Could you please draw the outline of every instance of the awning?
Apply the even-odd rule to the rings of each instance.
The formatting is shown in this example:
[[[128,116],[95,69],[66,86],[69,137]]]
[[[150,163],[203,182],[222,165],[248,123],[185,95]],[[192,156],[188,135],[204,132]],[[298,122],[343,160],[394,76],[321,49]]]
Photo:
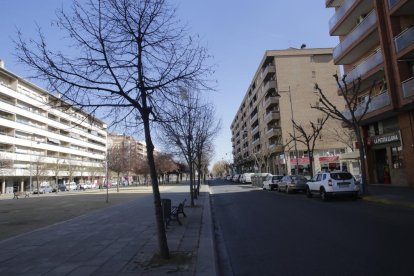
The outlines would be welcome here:
[[[359,151],[355,151],[353,152],[345,153],[340,155],[340,160],[352,160],[359,159]]]

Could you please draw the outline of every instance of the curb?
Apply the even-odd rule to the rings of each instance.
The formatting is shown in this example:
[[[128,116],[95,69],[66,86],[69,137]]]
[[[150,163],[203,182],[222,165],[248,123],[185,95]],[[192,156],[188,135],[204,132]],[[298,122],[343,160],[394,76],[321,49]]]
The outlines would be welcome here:
[[[203,184],[204,187],[208,187],[206,190],[207,194],[203,201],[203,207],[202,224],[200,234],[199,247],[197,252],[197,256],[196,271],[195,275],[204,275],[208,276],[213,275],[217,275],[217,266],[215,249],[213,232],[213,228],[211,212],[210,199],[210,191],[208,185],[209,184]]]
[[[391,205],[409,208],[414,208],[414,203],[408,202],[399,201],[383,198],[376,196],[362,196],[361,198],[366,201],[383,204],[386,205]]]

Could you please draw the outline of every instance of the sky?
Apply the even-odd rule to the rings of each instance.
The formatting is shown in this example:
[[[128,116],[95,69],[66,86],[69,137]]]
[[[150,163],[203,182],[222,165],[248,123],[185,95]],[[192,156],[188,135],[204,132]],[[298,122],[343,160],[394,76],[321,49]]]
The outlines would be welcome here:
[[[217,117],[222,120],[222,128],[215,141],[215,155],[211,164],[221,160],[232,161],[232,150],[230,125],[253,78],[258,66],[266,50],[279,50],[291,47],[299,48],[302,44],[306,44],[308,48],[318,48],[335,47],[338,43],[338,38],[329,36],[328,22],[335,10],[325,8],[325,0],[298,0],[294,1],[274,0],[257,0],[253,1],[227,0],[170,0],[178,7],[177,14],[178,18],[189,26],[191,34],[198,34],[212,56],[216,71],[213,77],[217,82],[216,91],[212,93],[210,98],[216,106]],[[50,42],[51,46],[58,45],[60,34],[53,32],[51,21],[55,19],[55,12],[57,8],[70,6],[71,0],[0,0],[1,7],[0,14],[1,31],[0,42],[0,59],[4,60],[7,69],[20,76],[25,77],[31,75],[26,67],[16,62],[14,41],[18,29],[22,30],[23,36],[36,38],[36,25],[42,28]]]

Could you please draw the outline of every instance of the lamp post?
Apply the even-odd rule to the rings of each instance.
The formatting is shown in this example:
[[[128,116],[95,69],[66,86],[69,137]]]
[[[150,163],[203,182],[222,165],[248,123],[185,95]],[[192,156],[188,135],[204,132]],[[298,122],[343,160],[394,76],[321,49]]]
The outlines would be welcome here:
[[[291,93],[290,85],[287,91],[276,90],[278,94],[279,93],[281,92],[283,93],[287,93],[289,94],[289,98],[291,113],[291,119],[293,131],[294,145],[296,164],[295,174],[297,175],[298,173],[299,163],[298,154],[296,137],[296,133],[294,123],[293,107]]]

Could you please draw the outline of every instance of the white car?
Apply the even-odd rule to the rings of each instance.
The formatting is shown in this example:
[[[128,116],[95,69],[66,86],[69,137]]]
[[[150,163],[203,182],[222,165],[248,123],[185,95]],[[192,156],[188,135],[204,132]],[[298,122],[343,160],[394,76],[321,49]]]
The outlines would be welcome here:
[[[240,182],[244,184],[247,183],[252,183],[251,176],[255,173],[243,173],[240,177]]]
[[[321,172],[316,174],[313,179],[307,182],[306,193],[308,197],[312,197],[314,193],[315,194],[319,194],[322,200],[326,201],[329,197],[341,195],[350,195],[354,197],[358,199],[359,187],[354,177],[349,172],[335,171],[332,172]]]
[[[77,188],[77,184],[75,182],[71,182],[67,184],[66,185],[66,189],[69,191],[78,189]]]
[[[264,190],[268,189],[272,191],[272,190],[276,190],[278,189],[278,185],[279,181],[283,178],[283,175],[268,175],[263,182],[263,190]]]

